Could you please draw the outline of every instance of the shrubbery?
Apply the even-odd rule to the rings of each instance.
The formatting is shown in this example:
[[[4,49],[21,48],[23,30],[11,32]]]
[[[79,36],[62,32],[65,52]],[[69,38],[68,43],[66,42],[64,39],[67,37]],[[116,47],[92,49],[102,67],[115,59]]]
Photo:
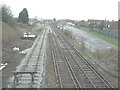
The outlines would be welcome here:
[[[8,6],[4,4],[5,5],[1,5],[0,10],[0,15],[1,13],[0,18],[1,21],[6,23],[10,25],[15,25],[16,23],[16,21],[13,17],[13,16],[12,12]]]
[[[19,13],[19,17],[18,18],[14,18],[11,10],[10,11],[10,7],[4,4],[0,6],[0,21],[1,21],[8,24],[12,26],[14,26],[18,23],[16,23],[17,21],[28,24],[29,21],[27,9],[25,8]]]
[[[66,29],[64,29],[63,32],[68,38],[72,38],[72,32]]]

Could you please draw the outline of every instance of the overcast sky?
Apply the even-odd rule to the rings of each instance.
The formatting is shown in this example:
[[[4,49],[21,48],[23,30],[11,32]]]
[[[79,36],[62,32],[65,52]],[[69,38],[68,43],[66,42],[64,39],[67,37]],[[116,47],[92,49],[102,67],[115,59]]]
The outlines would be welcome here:
[[[18,16],[20,11],[24,8],[27,8],[29,15],[30,18],[32,18],[36,16],[40,18],[47,19],[53,19],[55,17],[57,19],[75,19],[80,20],[85,19],[83,20],[92,19],[104,19],[106,18],[108,20],[118,20],[118,1],[120,0],[2,0],[1,4],[2,3],[3,5],[3,3],[9,6],[10,6],[11,9],[15,17],[17,17]]]

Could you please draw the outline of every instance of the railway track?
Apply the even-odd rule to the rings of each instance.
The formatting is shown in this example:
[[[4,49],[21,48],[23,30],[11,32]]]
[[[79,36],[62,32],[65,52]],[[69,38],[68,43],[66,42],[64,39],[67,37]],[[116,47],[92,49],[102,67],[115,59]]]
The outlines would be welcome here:
[[[16,71],[12,72],[14,73],[14,75],[11,82],[10,81],[10,86],[9,84],[8,88],[40,88],[41,83],[42,79],[42,71],[43,65],[42,65],[44,57],[44,52],[43,48],[44,49],[43,47],[45,44],[46,31],[43,31],[43,33],[40,37],[40,34],[36,39],[32,47],[30,52],[26,55],[26,57],[17,68]]]
[[[60,48],[62,45],[61,52],[65,55],[63,56],[67,58],[66,59],[67,62],[74,72],[73,72],[77,79],[79,83],[82,88],[113,88],[112,86],[100,73],[86,60],[85,59],[76,48],[72,45],[71,44],[64,36],[64,35],[61,34],[61,32],[59,32],[56,30],[54,30],[55,34],[57,35],[56,39],[56,43],[60,44],[59,45]],[[64,50],[62,50],[63,49],[64,47]]]
[[[60,88],[113,88],[107,80],[89,63],[81,54],[67,39],[61,32],[56,29],[56,30],[51,26],[52,31],[48,33],[48,36],[50,44],[51,51],[53,62],[56,79],[57,83],[59,83]],[[33,45],[30,52],[26,55],[26,57],[17,68],[16,71],[12,72],[14,73],[14,77],[13,77],[11,82],[8,88],[39,88],[41,87],[43,71],[43,61],[45,57],[45,53],[44,48],[45,50],[45,45],[46,31],[44,31],[42,35],[37,37],[34,44]]]
[[[73,75],[72,74],[70,70],[69,66],[65,60],[65,59],[62,55],[57,45],[57,43],[55,43],[55,37],[54,39],[53,34],[49,34],[49,38],[51,43],[51,47],[53,51],[52,52],[53,60],[55,69],[56,77],[57,81],[60,83],[60,87],[63,88],[77,88],[77,85]]]

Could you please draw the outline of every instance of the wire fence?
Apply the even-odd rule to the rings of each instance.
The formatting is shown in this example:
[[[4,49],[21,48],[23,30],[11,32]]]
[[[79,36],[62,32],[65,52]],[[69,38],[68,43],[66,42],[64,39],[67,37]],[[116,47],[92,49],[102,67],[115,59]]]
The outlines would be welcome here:
[[[115,39],[120,39],[120,32],[115,32],[106,30],[102,30],[97,28],[92,28],[94,29],[90,29],[90,31],[95,32],[99,34],[104,35],[110,38]]]

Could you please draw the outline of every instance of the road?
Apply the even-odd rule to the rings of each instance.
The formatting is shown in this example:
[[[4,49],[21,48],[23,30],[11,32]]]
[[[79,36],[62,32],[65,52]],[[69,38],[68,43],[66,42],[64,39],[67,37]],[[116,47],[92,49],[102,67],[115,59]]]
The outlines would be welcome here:
[[[11,88],[56,88],[113,88],[117,86],[112,85],[111,82],[108,81],[90,62],[83,57],[80,50],[76,49],[77,47],[69,42],[66,36],[59,30],[54,22],[53,23],[49,23],[45,26],[47,27],[43,32],[41,36],[39,35],[36,39],[31,49],[27,54],[26,57],[17,68],[15,72],[14,70],[14,75],[8,87]]]

